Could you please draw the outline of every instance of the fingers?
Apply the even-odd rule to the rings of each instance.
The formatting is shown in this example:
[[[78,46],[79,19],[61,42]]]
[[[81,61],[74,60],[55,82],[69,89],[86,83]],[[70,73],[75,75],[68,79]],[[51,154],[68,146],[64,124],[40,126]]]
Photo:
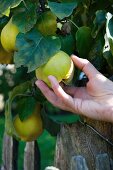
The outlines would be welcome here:
[[[83,59],[78,57],[74,55],[71,56],[71,57],[75,65],[81,70],[85,73],[88,78],[91,78],[98,74],[100,74],[100,73],[87,59]]]
[[[56,96],[52,90],[50,90],[50,89],[43,81],[39,80],[38,79],[35,83],[39,89],[40,89],[43,94],[47,99],[49,101],[53,104],[55,105],[56,101]]]
[[[68,105],[69,102],[71,104],[73,101],[72,97],[66,93],[65,92],[59,84],[55,77],[53,76],[49,76],[48,79],[50,80],[52,88],[54,92],[57,96],[58,97],[64,101],[65,103],[66,101]]]
[[[72,111],[73,113],[74,103],[73,98],[67,94],[66,94],[62,88],[59,84],[55,77],[51,76],[49,76],[49,79],[51,83],[53,91],[42,81],[41,80],[37,80],[35,84],[36,84],[39,89],[40,89],[43,94],[47,99],[50,102],[55,106],[60,108],[64,110]]]

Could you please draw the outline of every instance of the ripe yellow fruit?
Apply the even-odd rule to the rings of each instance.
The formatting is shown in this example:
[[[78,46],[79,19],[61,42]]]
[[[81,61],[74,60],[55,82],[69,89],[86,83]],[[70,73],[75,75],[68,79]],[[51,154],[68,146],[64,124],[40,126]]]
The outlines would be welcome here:
[[[49,35],[55,35],[57,28],[57,20],[56,22],[57,17],[50,11],[46,11],[48,12],[44,12],[43,15],[42,13],[38,20],[36,26],[36,27],[42,34],[46,36]]]
[[[0,42],[0,64],[9,64],[13,63],[13,54],[11,53],[6,52],[3,48]]]
[[[17,133],[22,141],[32,141],[37,139],[37,137],[41,135],[43,131],[43,127],[42,120],[40,114],[40,112],[41,108],[39,104],[38,104],[34,111],[28,118],[23,121],[20,120],[19,115],[16,115],[16,116],[13,122],[14,126],[15,129]]]
[[[65,52],[61,51],[60,51],[57,53],[52,57],[51,57],[47,63],[36,69],[36,77],[41,80],[42,80],[50,87],[51,87],[50,83],[48,79],[48,76],[51,75],[55,76],[57,78],[58,82],[61,82],[62,81],[66,83],[70,82],[72,80],[74,71],[74,65],[70,57]]]
[[[6,51],[11,52],[15,51],[16,50],[15,43],[17,34],[18,36],[19,31],[18,27],[12,23],[12,17],[2,30],[1,33],[1,43],[3,47]]]

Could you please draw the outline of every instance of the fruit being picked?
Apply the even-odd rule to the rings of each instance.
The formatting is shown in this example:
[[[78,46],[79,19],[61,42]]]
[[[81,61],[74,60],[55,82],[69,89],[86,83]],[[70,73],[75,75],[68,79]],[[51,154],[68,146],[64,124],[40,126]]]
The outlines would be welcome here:
[[[36,69],[36,77],[41,80],[42,80],[50,87],[51,87],[50,83],[48,79],[48,76],[51,75],[55,76],[58,81],[59,82],[63,81],[64,83],[68,83],[72,80],[74,72],[74,66],[73,62],[69,56],[69,55],[62,51],[57,52],[53,57],[51,57],[47,63]]]
[[[14,129],[15,127],[16,132],[22,141],[33,141],[37,139],[37,137],[41,135],[43,131],[43,127],[42,120],[40,114],[41,108],[39,104],[38,104],[35,109],[33,113],[26,119],[22,121],[20,119],[18,113],[14,119],[13,123],[14,125]]]
[[[12,52],[16,50],[15,44],[16,42],[15,43],[16,39],[17,34],[18,36],[19,31],[17,26],[12,23],[12,17],[2,30],[1,33],[1,43],[4,49],[9,52]]]
[[[42,34],[46,36],[49,35],[55,35],[57,28],[57,20],[56,22],[57,17],[50,11],[49,11],[42,13],[38,19],[36,26],[36,27]]]

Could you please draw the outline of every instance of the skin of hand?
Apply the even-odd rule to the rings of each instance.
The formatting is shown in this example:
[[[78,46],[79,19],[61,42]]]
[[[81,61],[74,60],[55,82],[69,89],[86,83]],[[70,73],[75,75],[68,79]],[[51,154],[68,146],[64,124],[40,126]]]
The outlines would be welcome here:
[[[75,87],[65,86],[62,88],[54,76],[48,76],[48,78],[51,84],[52,88],[51,90],[43,81],[39,80],[36,81],[36,84],[43,94],[47,99],[50,102],[55,106],[60,108],[61,109],[75,113],[81,115],[88,117],[92,119],[104,121],[113,122],[113,82],[108,79],[97,70],[96,69],[88,60],[80,58],[76,56],[72,55],[71,57],[76,67],[77,67],[85,73],[88,78],[89,81],[87,82],[86,87]]]

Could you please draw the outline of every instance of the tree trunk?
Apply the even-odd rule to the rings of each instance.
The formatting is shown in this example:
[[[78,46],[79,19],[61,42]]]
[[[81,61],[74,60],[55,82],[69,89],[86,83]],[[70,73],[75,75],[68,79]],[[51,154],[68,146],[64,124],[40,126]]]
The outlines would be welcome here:
[[[110,123],[101,122],[88,119],[84,120],[88,123],[86,124],[79,122],[69,125],[62,125],[60,134],[58,135],[57,140],[56,150],[55,161],[55,166],[61,170],[95,170],[93,169],[100,170],[108,170],[113,169],[113,160],[112,162],[113,156],[113,146],[112,142],[110,143],[109,141],[113,141],[113,125]],[[93,130],[92,126],[93,127],[98,131],[97,133]],[[98,132],[102,135],[103,136],[98,136]]]

